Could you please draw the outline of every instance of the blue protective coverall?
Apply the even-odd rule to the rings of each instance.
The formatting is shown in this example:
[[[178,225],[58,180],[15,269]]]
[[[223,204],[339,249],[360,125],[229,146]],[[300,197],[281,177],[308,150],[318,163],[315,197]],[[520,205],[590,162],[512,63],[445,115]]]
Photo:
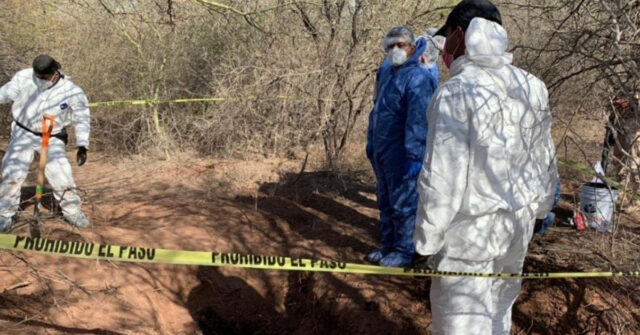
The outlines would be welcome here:
[[[426,67],[427,71],[431,74],[434,79],[436,83],[436,86],[439,82],[439,70],[437,64],[436,65],[435,63],[430,66]]]
[[[547,214],[546,218],[542,221],[540,225],[535,232],[540,235],[545,235],[547,228],[553,225],[555,220],[555,213],[552,211]],[[555,190],[554,194],[554,198],[552,207],[555,208],[561,199],[561,187],[560,183],[558,183]]]
[[[367,156],[371,162],[377,181],[377,199],[380,212],[380,227],[382,238],[382,249],[386,254],[394,252],[397,259],[399,255],[402,260],[391,262],[397,264],[380,264],[391,266],[405,266],[410,264],[414,251],[413,234],[418,201],[417,184],[417,176],[410,177],[408,173],[411,162],[423,162],[427,133],[427,122],[426,111],[432,95],[436,90],[437,82],[425,68],[421,67],[418,59],[426,45],[423,39],[416,41],[416,50],[410,59],[400,66],[394,69],[388,60],[384,61],[377,73],[376,90],[374,106],[370,116],[367,137]]]

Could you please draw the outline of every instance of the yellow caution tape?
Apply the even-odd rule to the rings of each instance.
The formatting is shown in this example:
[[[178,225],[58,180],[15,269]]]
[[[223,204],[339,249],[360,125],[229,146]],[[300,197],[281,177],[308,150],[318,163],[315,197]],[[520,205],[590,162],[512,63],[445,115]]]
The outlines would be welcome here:
[[[278,95],[273,97],[219,97],[197,98],[162,99],[152,99],[130,100],[122,100],[98,102],[89,103],[89,107],[101,107],[122,106],[131,105],[129,106],[142,105],[151,105],[173,103],[183,103],[206,102],[238,101],[246,100],[263,99],[299,100],[322,100],[326,101],[333,100],[329,99],[320,99],[312,97],[303,97],[282,95]]]
[[[371,265],[278,256],[268,256],[248,254],[174,250],[123,246],[73,241],[67,241],[0,234],[0,249],[39,253],[48,255],[98,260],[106,260],[145,263],[174,264],[247,268],[269,270],[278,270],[380,275],[404,276],[441,277],[480,277],[509,279],[528,278],[583,278],[606,277],[640,277],[640,271],[618,272],[570,272],[548,273],[474,273],[438,271],[408,268],[399,268],[383,267]]]

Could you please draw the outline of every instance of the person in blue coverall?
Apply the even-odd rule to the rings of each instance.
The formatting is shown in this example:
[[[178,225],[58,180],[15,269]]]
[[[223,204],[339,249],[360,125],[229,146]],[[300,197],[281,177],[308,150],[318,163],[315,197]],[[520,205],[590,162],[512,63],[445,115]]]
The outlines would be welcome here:
[[[547,214],[546,218],[540,221],[540,225],[536,221],[535,232],[536,234],[543,235],[546,233],[547,228],[554,224],[556,215],[555,212],[552,211]],[[558,203],[561,199],[561,186],[559,182],[556,186],[552,208],[555,209]]]
[[[427,131],[427,122],[426,111],[432,95],[436,89],[437,83],[431,74],[424,68],[420,66],[419,58],[426,48],[426,39],[419,39],[416,43],[411,29],[404,27],[394,27],[388,32],[383,41],[383,48],[387,53],[387,59],[379,69],[377,75],[373,109],[370,115],[366,151],[376,176],[378,205],[380,212],[380,229],[382,237],[382,247],[365,256],[368,261],[385,266],[410,266],[414,253],[413,234],[418,200],[417,185],[417,178],[421,170],[425,150]]]

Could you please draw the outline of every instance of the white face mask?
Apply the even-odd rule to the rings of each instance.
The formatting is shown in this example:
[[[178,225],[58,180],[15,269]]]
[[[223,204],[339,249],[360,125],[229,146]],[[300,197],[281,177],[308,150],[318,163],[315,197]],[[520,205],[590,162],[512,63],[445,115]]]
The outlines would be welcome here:
[[[38,89],[42,91],[46,90],[52,87],[53,86],[53,82],[46,80],[40,79],[36,77],[34,74],[33,79]]]
[[[397,66],[404,64],[407,60],[407,52],[403,49],[396,47],[391,50],[389,50],[388,57],[392,64],[392,65]]]

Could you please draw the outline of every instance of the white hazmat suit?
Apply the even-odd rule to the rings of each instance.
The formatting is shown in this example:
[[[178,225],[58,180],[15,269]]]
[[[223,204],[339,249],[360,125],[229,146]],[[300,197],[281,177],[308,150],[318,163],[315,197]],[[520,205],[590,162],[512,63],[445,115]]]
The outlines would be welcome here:
[[[551,134],[551,115],[548,104],[548,94],[544,83],[529,73],[511,65],[512,55],[506,52],[508,43],[506,32],[499,24],[480,18],[474,18],[465,32],[466,53],[454,61],[450,70],[451,78],[436,91],[428,109],[428,137],[423,167],[419,179],[420,202],[418,208],[414,238],[417,254],[435,256],[437,270],[483,273],[500,272],[521,272],[536,218],[544,218],[551,209],[557,178],[555,151]],[[520,289],[520,281],[469,277],[433,278],[430,294],[433,319],[432,330],[434,334],[509,334],[511,327],[511,309]]]
[[[89,148],[90,114],[87,97],[82,90],[62,74],[58,82],[48,89],[42,85],[43,81],[34,77],[33,69],[20,70],[10,81],[0,88],[0,103],[12,103],[12,113],[13,119],[10,143],[2,161],[2,183],[0,187],[0,216],[7,218],[15,214],[19,206],[21,187],[26,177],[35,152],[39,152],[42,145],[42,138],[35,133],[42,133],[42,115],[54,115],[55,121],[49,145],[45,175],[54,192],[54,197],[59,203],[64,216],[73,223],[75,218],[83,215],[81,211],[81,200],[77,194],[71,168],[65,153],[65,142],[54,135],[59,134],[68,124],[74,124],[77,146]]]

